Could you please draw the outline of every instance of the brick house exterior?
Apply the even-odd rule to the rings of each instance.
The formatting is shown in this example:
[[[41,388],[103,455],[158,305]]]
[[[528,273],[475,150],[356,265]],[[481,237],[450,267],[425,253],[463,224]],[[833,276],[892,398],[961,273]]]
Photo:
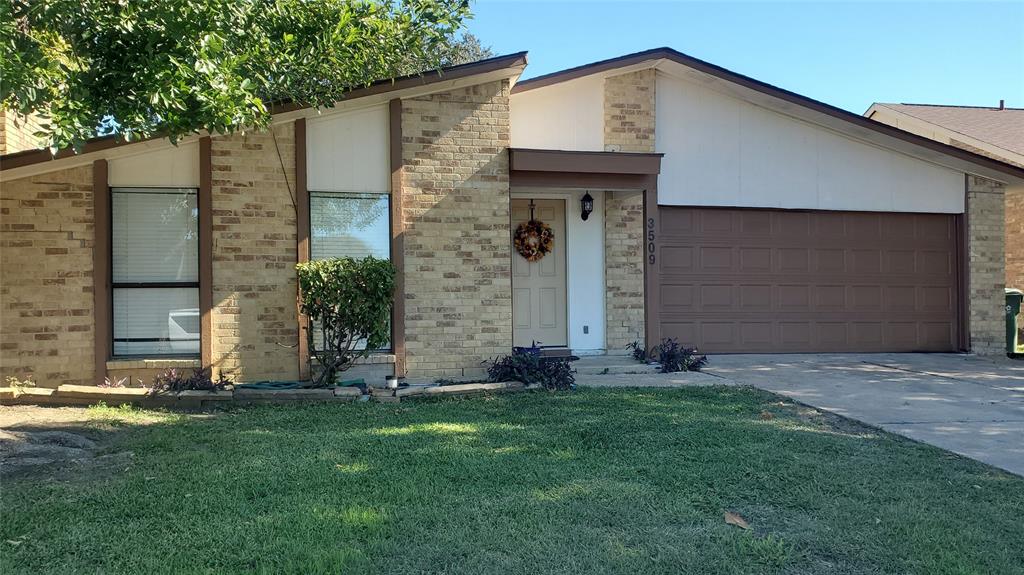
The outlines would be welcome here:
[[[484,360],[510,352],[515,331],[513,259],[510,200],[534,195],[565,198],[569,307],[567,348],[586,353],[622,353],[630,341],[659,342],[663,298],[672,295],[659,278],[676,272],[662,262],[660,216],[671,203],[675,185],[657,171],[677,159],[665,151],[663,118],[673,118],[660,63],[672,58],[692,67],[700,65],[664,51],[637,55],[558,78],[516,82],[525,65],[525,55],[518,54],[449,69],[443,75],[406,78],[357,91],[335,110],[279,109],[269,130],[188,139],[176,148],[161,140],[101,147],[54,159],[45,152],[28,151],[0,157],[0,376],[33,377],[38,385],[89,384],[109,376],[148,379],[166,367],[209,367],[238,381],[291,380],[305,376],[304,319],[297,313],[295,263],[307,259],[319,232],[310,223],[310,196],[316,194],[387,197],[391,256],[399,270],[392,349],[375,355],[355,371],[375,377],[394,372],[416,379],[480,376]],[[196,189],[198,197],[200,354],[116,358],[111,348],[109,195],[118,186],[148,186]],[[1003,212],[1024,170],[965,153],[939,149],[958,167],[966,216],[964,271],[962,349],[989,354],[1001,352],[1003,277],[1010,272],[1004,254],[1014,221]],[[590,116],[577,119],[577,144],[516,142],[516,95],[599,73],[600,88],[574,94],[571,109]],[[586,223],[579,223],[580,198],[585,191],[597,197],[597,208]],[[364,182],[340,181],[359,169],[372,172]],[[923,145],[914,139],[899,152]]]

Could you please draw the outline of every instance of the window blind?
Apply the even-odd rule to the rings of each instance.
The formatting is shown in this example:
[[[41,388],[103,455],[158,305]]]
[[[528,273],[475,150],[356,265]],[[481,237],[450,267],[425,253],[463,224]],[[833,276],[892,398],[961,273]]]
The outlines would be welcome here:
[[[198,290],[198,215],[196,191],[191,189],[113,188],[111,197],[113,306],[113,350],[115,356],[136,355],[194,355],[199,353],[200,345]]]

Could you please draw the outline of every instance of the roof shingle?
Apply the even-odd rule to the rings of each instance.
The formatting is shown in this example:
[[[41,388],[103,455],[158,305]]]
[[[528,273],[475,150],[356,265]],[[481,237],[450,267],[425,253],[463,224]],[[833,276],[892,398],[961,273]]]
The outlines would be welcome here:
[[[885,107],[956,132],[1019,154],[1024,154],[1024,108],[1002,108],[909,104],[880,103],[876,106]]]

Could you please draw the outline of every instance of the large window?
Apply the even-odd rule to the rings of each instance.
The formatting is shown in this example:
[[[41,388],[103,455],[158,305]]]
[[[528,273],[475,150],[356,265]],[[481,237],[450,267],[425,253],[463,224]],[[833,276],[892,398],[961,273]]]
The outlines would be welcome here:
[[[332,193],[312,192],[310,196],[311,240],[311,259],[325,259],[335,257],[351,257],[359,259],[369,255],[382,259],[390,259],[390,199],[388,194],[364,193]]]
[[[381,259],[390,259],[390,196],[385,193],[338,193],[310,192],[311,256],[313,260],[340,257],[364,258],[369,255]],[[314,342],[319,346],[322,342],[321,334],[314,324],[313,329]],[[384,348],[391,348],[388,343]]]
[[[198,224],[197,193],[195,189],[113,188],[111,204],[112,230],[113,352],[115,356],[160,355],[198,355],[200,351],[200,327],[198,261]]]

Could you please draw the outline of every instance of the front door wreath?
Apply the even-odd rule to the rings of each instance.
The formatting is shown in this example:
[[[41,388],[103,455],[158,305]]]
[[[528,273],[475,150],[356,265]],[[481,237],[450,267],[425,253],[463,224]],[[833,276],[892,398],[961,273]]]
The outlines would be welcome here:
[[[541,259],[553,250],[554,234],[550,226],[538,220],[532,219],[530,221],[519,224],[514,235],[514,246],[517,252],[528,261],[535,262]]]

